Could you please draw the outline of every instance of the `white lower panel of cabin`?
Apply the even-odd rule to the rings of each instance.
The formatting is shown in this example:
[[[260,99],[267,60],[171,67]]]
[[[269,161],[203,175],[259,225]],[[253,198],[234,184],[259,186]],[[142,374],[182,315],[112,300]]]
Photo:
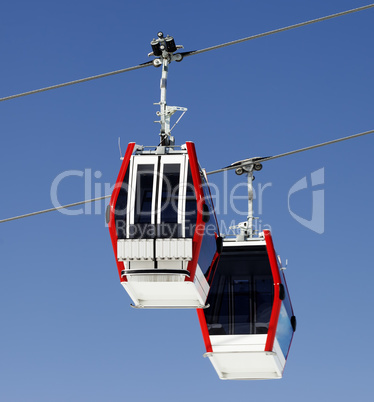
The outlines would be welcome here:
[[[159,274],[131,275],[131,270],[126,276],[128,282],[121,282],[123,286],[131,298],[135,307],[142,308],[204,308],[209,290],[209,286],[199,266],[197,266],[195,277],[193,282],[185,281],[185,276],[179,274],[175,275],[171,274]]]
[[[206,353],[204,356],[209,358],[218,375],[222,379],[250,380],[265,379],[278,379],[282,377],[285,361],[277,340],[275,340],[273,351],[268,353],[264,351],[267,335],[215,335],[210,337],[212,345],[213,353]]]

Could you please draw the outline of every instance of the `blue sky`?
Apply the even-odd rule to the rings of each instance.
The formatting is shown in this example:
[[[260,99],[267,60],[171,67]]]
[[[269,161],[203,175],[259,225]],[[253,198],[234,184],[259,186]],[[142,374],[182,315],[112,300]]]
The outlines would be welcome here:
[[[362,400],[370,400],[373,391],[372,312],[372,284],[374,280],[372,256],[372,154],[374,135],[265,163],[262,171],[256,174],[255,189],[266,188],[254,204],[262,225],[270,225],[277,252],[288,261],[287,280],[298,324],[283,380],[252,382],[220,381],[209,361],[203,358],[204,346],[195,311],[139,311],[130,308],[130,299],[120,285],[108,230],[105,226],[104,202],[86,208],[83,214],[69,215],[55,212],[0,225],[1,280],[0,287],[1,336],[0,357],[0,400],[5,401],[184,401],[212,399],[216,401],[257,399],[289,401],[350,401],[360,395]],[[373,129],[374,56],[372,51],[374,9],[358,13],[189,58],[170,66],[168,104],[188,107],[188,112],[173,132],[178,144],[194,140],[201,165],[209,171],[251,156],[268,156]],[[160,3],[148,1],[12,1],[2,6],[0,30],[1,72],[0,97],[131,66],[148,60],[149,43],[159,30],[171,35],[188,50],[198,49],[368,4],[364,1],[342,0],[320,1],[199,1]],[[159,94],[160,69],[150,68],[0,103],[2,145],[0,149],[0,219],[51,207],[51,185],[62,172],[76,171],[59,183],[57,195],[61,204],[84,200],[85,194],[100,195],[115,182],[120,166],[117,141],[120,136],[123,150],[128,141],[146,145],[157,145],[159,127],[153,123]],[[312,173],[323,169],[324,183],[315,189],[324,191],[324,204],[315,209],[324,231],[318,234],[299,223],[291,214],[287,205],[292,186],[305,177],[309,188],[293,194],[290,203],[291,212],[305,219],[312,219]],[[222,206],[243,179],[230,172],[225,185],[222,175],[210,179],[220,190],[217,202],[220,223],[240,222],[244,217]],[[245,214],[245,201],[237,199],[234,208]],[[245,195],[242,187],[234,195]]]

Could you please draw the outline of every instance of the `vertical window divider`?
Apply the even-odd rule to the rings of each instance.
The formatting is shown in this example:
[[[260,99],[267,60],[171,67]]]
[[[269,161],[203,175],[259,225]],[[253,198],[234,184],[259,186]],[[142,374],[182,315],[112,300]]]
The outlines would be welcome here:
[[[180,218],[181,224],[181,233],[183,238],[185,238],[185,228],[186,202],[187,186],[188,164],[188,156],[184,154],[183,160],[183,164],[180,171],[181,176],[179,192],[178,209],[178,222]]]

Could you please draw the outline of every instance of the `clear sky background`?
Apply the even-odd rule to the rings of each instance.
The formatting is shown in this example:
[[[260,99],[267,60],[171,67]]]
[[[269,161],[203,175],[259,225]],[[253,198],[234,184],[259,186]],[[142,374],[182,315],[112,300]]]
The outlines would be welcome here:
[[[288,261],[287,278],[298,325],[282,381],[220,381],[209,360],[202,357],[205,350],[195,310],[140,311],[130,308],[130,299],[120,284],[108,230],[105,224],[105,202],[74,208],[80,214],[70,215],[55,212],[0,225],[0,400],[5,402],[98,401],[219,401],[272,400],[292,402],[372,400],[374,371],[372,339],[373,325],[373,157],[374,135],[265,163],[262,171],[256,174],[255,189],[266,186],[260,203],[258,196],[254,204],[261,224],[271,226],[276,251]],[[374,9],[361,12],[189,58],[170,66],[168,104],[188,107],[188,112],[173,132],[178,144],[194,140],[201,165],[209,171],[251,156],[268,156],[373,129]],[[15,0],[2,4],[0,19],[0,97],[139,64],[148,60],[149,43],[159,30],[171,35],[188,50],[198,49],[368,4],[360,0],[319,0],[207,1],[169,2],[104,0],[76,1]],[[52,207],[51,186],[58,174],[74,171],[59,184],[57,194],[61,205],[100,195],[114,184],[120,167],[117,139],[121,136],[122,152],[129,141],[145,145],[157,145],[159,128],[155,123],[161,69],[150,68],[0,103],[0,180],[1,186],[0,219]],[[225,183],[223,176],[211,177],[211,181],[221,189],[216,200],[219,222],[244,221],[246,201],[235,199],[236,214],[230,207],[230,194],[245,195],[244,187],[232,190],[245,179],[230,172]],[[324,183],[315,188],[324,191],[324,215],[321,204],[315,212],[325,225],[319,234],[300,224],[288,211],[288,194],[293,185],[306,176],[308,188],[293,194],[289,204],[293,213],[305,219],[312,219],[311,173],[324,168]]]

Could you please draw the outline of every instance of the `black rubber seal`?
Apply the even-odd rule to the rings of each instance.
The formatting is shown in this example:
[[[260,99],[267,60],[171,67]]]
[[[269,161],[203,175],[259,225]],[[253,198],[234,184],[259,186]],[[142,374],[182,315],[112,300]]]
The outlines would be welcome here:
[[[139,275],[156,274],[154,275],[162,274],[162,275],[166,274],[170,274],[175,275],[175,274],[184,275],[190,277],[190,272],[186,270],[176,269],[146,269],[144,270],[131,270],[125,271],[125,270],[121,272],[121,276],[132,275]]]

